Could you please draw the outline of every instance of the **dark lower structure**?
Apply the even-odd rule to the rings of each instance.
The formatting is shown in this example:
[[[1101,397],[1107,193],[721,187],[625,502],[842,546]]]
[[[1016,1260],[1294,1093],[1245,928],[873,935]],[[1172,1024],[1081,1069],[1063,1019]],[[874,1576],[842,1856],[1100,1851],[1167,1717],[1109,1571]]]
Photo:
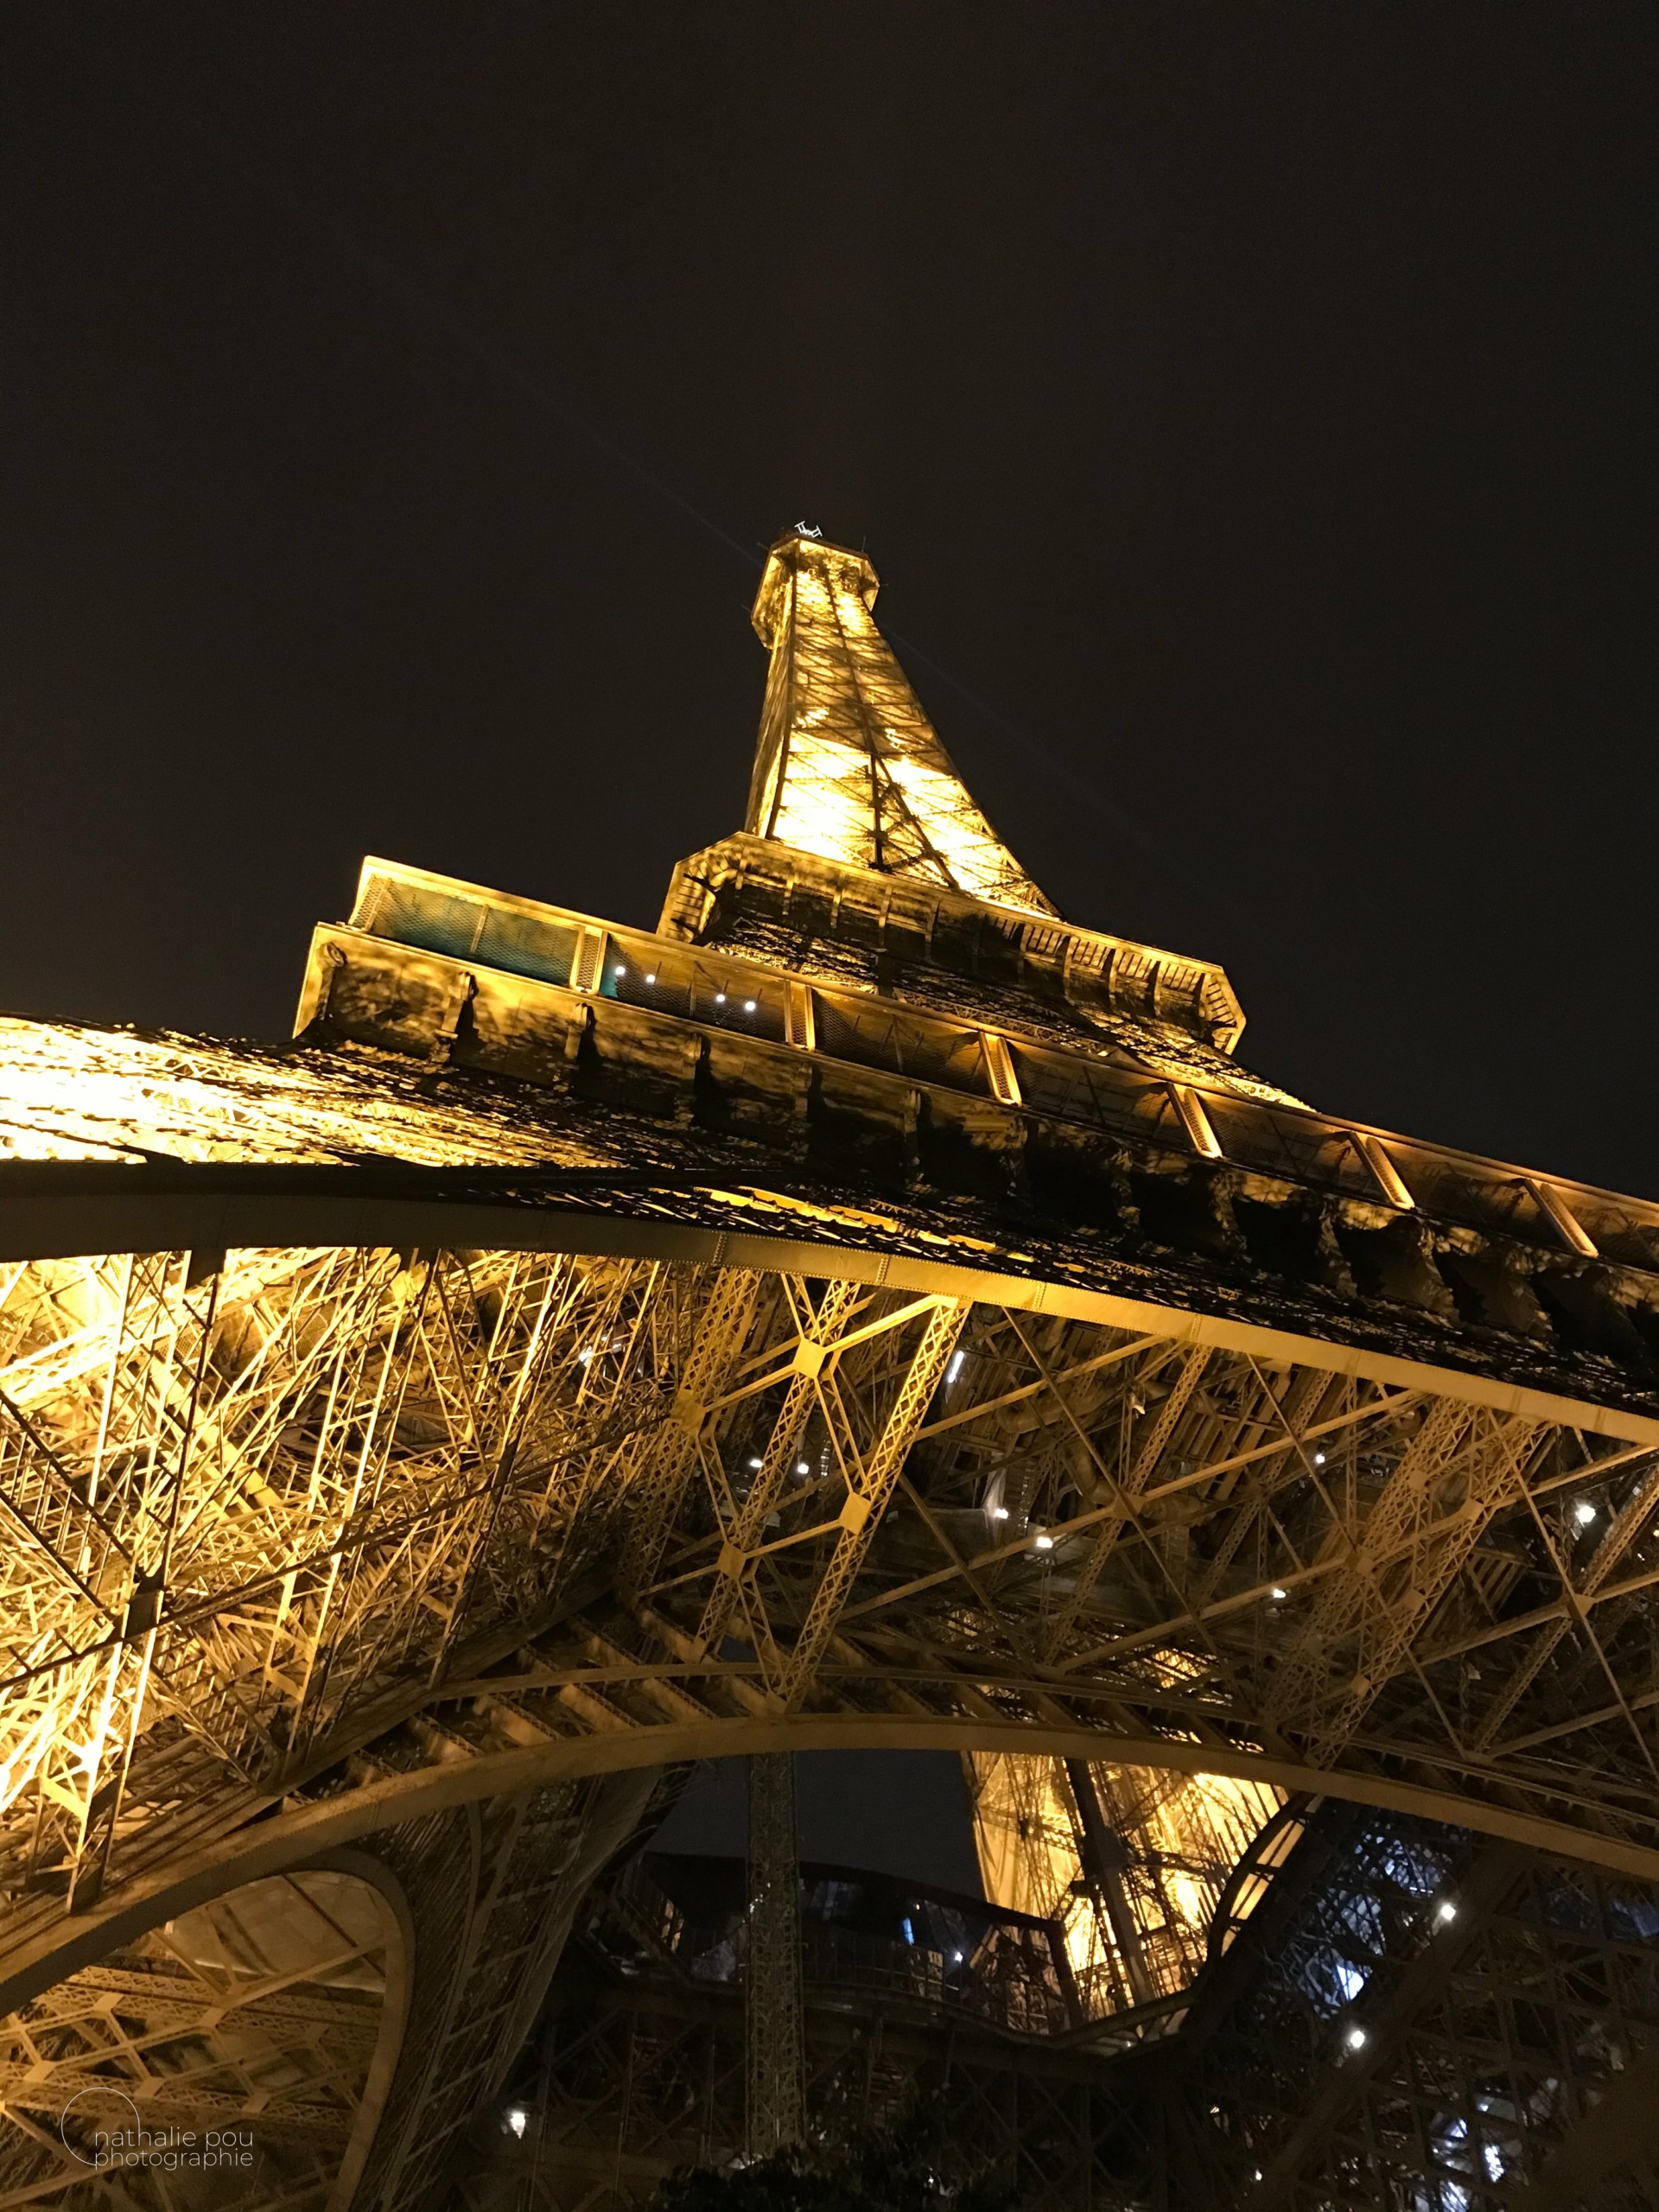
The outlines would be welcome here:
[[[815,1865],[802,1869],[809,2131],[817,2141],[847,2144],[928,2102],[957,2154],[1012,2176],[1022,2212],[1504,2212],[1625,2211],[1659,2203],[1659,1891],[1441,1826],[1330,1804],[1317,1808],[1255,1913],[1241,1924],[1224,1900],[1208,1962],[1186,1995],[1090,2022],[1081,2019],[1058,1925],[887,1877]],[[742,1863],[645,1854],[601,1885],[499,2111],[480,2133],[455,2212],[615,2212],[643,2202],[677,2165],[730,2166],[745,2154]]]
[[[1106,2177],[1124,2113],[1103,2051],[1165,2033],[1181,2007],[1167,2005],[1096,2026],[1081,2019],[1058,1925],[942,1891],[843,1867],[809,1865],[801,1869],[808,2129],[812,2139],[845,2145],[905,2118],[920,2099],[940,2101],[950,2140],[969,2159],[1017,2171],[1033,2208],[1115,2202]],[[744,2156],[746,1942],[742,1861],[645,1854],[597,1891],[585,1929],[569,1951],[540,2024],[456,2202],[474,2212],[639,2205],[677,2165],[729,2166]]]

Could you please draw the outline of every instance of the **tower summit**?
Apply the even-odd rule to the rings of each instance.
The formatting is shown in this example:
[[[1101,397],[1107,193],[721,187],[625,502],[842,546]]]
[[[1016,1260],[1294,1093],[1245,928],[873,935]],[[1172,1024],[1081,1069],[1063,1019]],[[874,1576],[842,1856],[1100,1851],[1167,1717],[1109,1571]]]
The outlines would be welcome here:
[[[1049,916],[1055,911],[995,834],[969,796],[872,616],[878,580],[865,556],[796,533],[779,541],[770,552],[754,605],[753,622],[771,658],[746,829],[807,853],[881,873],[906,875],[991,903]]]
[[[805,982],[836,982],[893,1006],[969,1013],[1014,1032],[1059,1027],[1097,1051],[1106,1043],[1177,1077],[1201,1067],[1218,1081],[1268,1096],[1287,1096],[1240,1071],[1230,1058],[1243,1027],[1242,1009],[1219,966],[1065,923],[1000,838],[965,786],[872,615],[878,580],[866,556],[795,532],[772,548],[754,602],[753,623],[771,657],[744,830],[683,861],[671,880],[658,931],[702,945],[721,945]],[[1000,1096],[1018,1090],[1011,1063],[993,1041],[990,1059],[1007,1075]],[[925,1065],[930,1047],[919,1031],[912,1037],[912,1065]],[[803,1036],[814,1009],[786,988],[782,1003],[800,1005]],[[855,1008],[854,1027],[869,1034],[874,1014]],[[835,1032],[840,1009],[823,1006],[825,1037]]]

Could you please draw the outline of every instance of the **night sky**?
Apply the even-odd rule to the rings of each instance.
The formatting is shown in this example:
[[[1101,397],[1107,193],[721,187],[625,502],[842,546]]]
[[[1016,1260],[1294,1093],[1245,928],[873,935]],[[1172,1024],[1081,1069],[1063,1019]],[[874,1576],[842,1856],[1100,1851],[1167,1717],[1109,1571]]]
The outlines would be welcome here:
[[[1225,962],[1250,1019],[1240,1056],[1321,1107],[1656,1197],[1654,899],[1659,15],[1649,5],[1309,4],[902,5],[213,4],[16,0],[0,19],[4,300],[0,1007],[29,1014],[285,1034],[313,920],[345,913],[365,851],[637,923],[653,921],[673,860],[739,825],[765,670],[747,614],[765,544],[798,518],[868,550],[885,582],[877,612],[976,796],[1039,882],[1077,920]]]

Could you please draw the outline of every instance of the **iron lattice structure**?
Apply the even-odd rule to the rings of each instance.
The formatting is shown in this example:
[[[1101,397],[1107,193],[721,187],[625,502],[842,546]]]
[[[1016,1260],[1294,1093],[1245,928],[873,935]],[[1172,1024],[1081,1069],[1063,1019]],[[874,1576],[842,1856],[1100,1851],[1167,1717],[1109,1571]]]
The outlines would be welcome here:
[[[915,2112],[918,2093],[936,2112],[942,2149],[1014,2182],[1024,2212],[1179,2212],[1195,2205],[1319,2212],[1358,2204],[1460,2212],[1503,2205],[1622,2212],[1652,2204],[1659,2181],[1659,1891],[1460,1830],[1362,1808],[1293,1802],[1242,1862],[1205,1964],[1185,1995],[1090,2018],[1067,1974],[1065,1926],[874,1876],[805,1868],[807,2110],[812,2139],[849,2146]],[[642,2205],[675,2166],[734,2161],[743,2152],[741,1926],[735,1866],[651,1858],[601,1887],[515,2079],[524,2133],[486,2123],[456,2202],[468,2212]],[[1254,1910],[1243,1893],[1266,1877]]]
[[[1112,2147],[1128,2126],[1135,2146],[1146,2144],[1145,2127],[1129,2124],[1109,2059],[1082,2040],[1058,1924],[913,1884],[836,1866],[803,1867],[804,2107],[810,2140],[850,2148],[914,2116],[918,2093],[937,2107],[935,2153],[953,2179],[986,2167],[1014,2174],[1031,2212],[1118,2204]],[[597,1888],[509,2088],[508,2122],[493,2114],[476,2131],[456,2203],[468,2212],[642,2205],[678,2165],[726,2166],[743,2156],[745,2005],[757,1969],[744,1944],[741,1870],[734,1862],[647,1857]]]
[[[1128,1774],[1205,1777],[1240,1810],[1297,1792],[1441,1822],[1637,1883],[1659,1878],[1653,1585],[1659,1577],[1659,1206],[1326,1117],[1238,1067],[1239,1003],[1218,967],[1064,923],[988,833],[873,626],[874,575],[858,556],[795,537],[773,549],[757,608],[773,658],[750,828],[681,864],[653,933],[371,860],[350,922],[317,930],[289,1048],[14,1021],[0,1029],[0,2004],[13,2009],[0,2204],[73,2200],[152,2034],[179,2045],[172,1990],[83,2028],[63,1987],[264,1881],[337,1873],[378,1923],[373,2049],[359,2019],[353,2072],[322,2018],[309,2052],[254,2017],[233,2054],[218,1997],[184,2066],[203,2111],[311,2101],[333,2111],[333,2178],[266,2145],[254,2203],[418,2206],[523,2041],[588,1878],[637,1827],[665,1765],[807,1746],[944,1746],[1043,1766],[1091,1896],[1101,1986],[1156,1932],[1141,1875],[1113,1864]],[[298,1923],[236,1996],[334,1986]],[[183,2201],[143,2168],[121,2183],[135,2205]]]
[[[1656,2202],[1659,2152],[1659,1889],[1464,1831],[1346,1806],[1320,1814],[1267,1903],[1200,1989],[1165,2092],[1160,2143],[1148,2143],[1139,2183],[1150,2202],[1158,2196],[1314,2212],[1341,2204],[1401,2204],[1446,2212],[1517,2204],[1535,2212],[1622,2212]]]
[[[747,2135],[749,2155],[757,2158],[805,2139],[798,1860],[792,1754],[760,1754],[747,1762],[748,1827],[746,2009],[747,2075]]]

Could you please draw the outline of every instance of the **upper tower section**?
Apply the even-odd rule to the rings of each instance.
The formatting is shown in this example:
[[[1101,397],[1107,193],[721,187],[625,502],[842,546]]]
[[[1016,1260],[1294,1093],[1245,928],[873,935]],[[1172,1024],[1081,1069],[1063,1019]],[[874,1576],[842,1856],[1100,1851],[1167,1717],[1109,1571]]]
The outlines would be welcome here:
[[[865,556],[798,531],[779,540],[769,554],[752,614],[770,662],[745,829],[684,860],[675,871],[658,928],[665,938],[728,951],[817,982],[982,1020],[1016,1034],[1064,1034],[1094,1049],[1128,1050],[1189,1070],[1230,1053],[1244,1023],[1236,995],[1218,965],[1066,923],[1002,842],[967,790],[872,615],[878,578]]]
[[[521,1051],[520,1015],[539,1035],[543,1005],[582,1007],[575,1052],[641,1052],[642,1065],[699,1066],[734,1033],[763,1059],[771,1048],[810,1055],[819,1075],[833,1063],[877,1067],[918,1082],[963,1080],[1009,1106],[1041,1086],[1038,1058],[1021,1077],[1020,1055],[1069,1055],[1093,1082],[1108,1065],[1154,1085],[1213,1084],[1236,1096],[1283,1097],[1231,1060],[1243,1013],[1219,966],[1064,921],[1001,843],[969,795],[870,615],[877,580],[862,556],[797,532],[772,550],[755,605],[754,623],[772,657],[746,827],[690,856],[676,868],[657,931],[647,933],[386,861],[368,861],[349,925],[318,936],[299,1024],[399,1049],[435,1032],[457,1055],[478,1055],[500,1069],[542,1068],[541,1046]]]
[[[963,785],[871,614],[879,580],[863,555],[795,532],[771,550],[753,607],[753,624],[772,655],[746,830],[800,851],[876,873],[906,876],[1023,912],[1052,916],[1056,910],[1000,841]]]

